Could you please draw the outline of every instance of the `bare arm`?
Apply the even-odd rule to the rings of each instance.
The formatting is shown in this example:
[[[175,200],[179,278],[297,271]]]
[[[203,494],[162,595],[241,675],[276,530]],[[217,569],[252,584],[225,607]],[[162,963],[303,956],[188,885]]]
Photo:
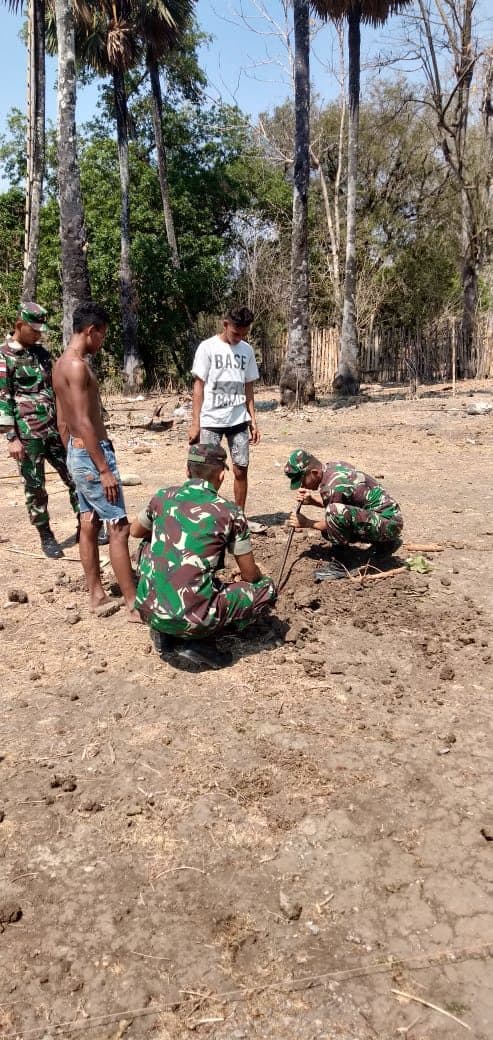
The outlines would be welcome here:
[[[99,438],[95,429],[91,415],[91,400],[89,376],[84,361],[70,360],[70,377],[65,386],[67,410],[73,417],[75,427],[96,467],[101,475],[109,470],[105,456],[100,446]]]
[[[297,491],[297,500],[305,505],[312,505],[320,508],[324,508],[324,504],[320,493],[316,491],[311,491],[301,488]]]
[[[193,444],[198,442],[200,435],[200,416],[204,398],[204,390],[205,384],[203,380],[196,376],[194,383],[192,398],[192,417],[189,429],[189,443]]]
[[[255,562],[253,552],[249,552],[235,557],[242,580],[249,582],[254,582],[259,581],[262,576],[262,573]]]
[[[139,520],[138,516],[132,520],[130,524],[130,536],[135,538],[140,539],[150,540],[151,536],[151,530],[143,525]]]
[[[69,429],[63,415],[62,407],[58,397],[56,397],[56,403],[57,425],[59,433],[66,452],[67,450],[69,435]]]
[[[288,524],[297,531],[304,529],[311,529],[323,532],[327,530],[327,522],[325,518],[320,520],[314,520],[300,513],[292,512],[288,520]]]
[[[253,444],[259,443],[260,437],[260,433],[257,426],[254,397],[254,385],[253,380],[245,384],[246,407],[250,417],[250,426],[251,430],[250,439]]]

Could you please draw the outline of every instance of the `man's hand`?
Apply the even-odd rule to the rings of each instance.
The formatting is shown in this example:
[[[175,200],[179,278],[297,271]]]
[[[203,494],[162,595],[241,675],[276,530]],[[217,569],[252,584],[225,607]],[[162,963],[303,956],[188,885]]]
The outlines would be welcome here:
[[[297,492],[297,501],[302,503],[306,505],[314,504],[313,499],[309,490],[303,488],[299,488]]]
[[[9,442],[8,453],[9,451],[9,456],[19,463],[22,462],[25,457],[25,450],[23,445],[19,438],[17,438]]]
[[[312,521],[307,517],[300,513],[293,511],[290,515],[288,521],[288,525],[294,529],[295,531],[299,531],[306,528],[310,528],[312,525]]]
[[[255,445],[259,443],[261,438],[260,432],[256,424],[252,423],[250,426],[249,439],[250,443]]]
[[[101,481],[106,498],[111,504],[115,504],[117,502],[119,495],[119,482],[110,469],[100,472]]]
[[[189,444],[191,445],[199,442],[200,434],[200,424],[198,423],[192,422],[189,428],[188,435]]]

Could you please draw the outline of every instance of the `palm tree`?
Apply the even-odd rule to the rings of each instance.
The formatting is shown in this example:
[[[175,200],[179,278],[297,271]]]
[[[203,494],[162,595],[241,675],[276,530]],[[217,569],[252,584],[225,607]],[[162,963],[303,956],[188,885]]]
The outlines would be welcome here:
[[[117,136],[121,199],[120,228],[120,302],[122,321],[123,359],[123,370],[129,388],[134,388],[138,382],[142,367],[137,335],[138,328],[137,305],[130,260],[130,184],[128,111],[125,75],[139,60],[143,48],[136,32],[135,19],[136,4],[129,0],[86,0],[87,18],[77,19],[77,55],[101,75],[110,76],[112,80]]]
[[[308,196],[310,165],[309,149],[310,143],[309,18],[309,0],[293,0],[295,49],[294,61],[295,85],[295,150],[293,196],[293,213],[291,247],[291,280],[288,342],[286,356],[281,369],[280,380],[281,403],[289,405],[308,401],[314,397],[314,387],[311,369],[311,354],[309,310],[308,229]]]
[[[27,122],[26,133],[26,156],[25,225],[22,299],[35,299],[37,286],[37,267],[40,219],[44,172],[45,150],[45,0],[28,0],[27,20],[28,24],[28,92]],[[23,5],[22,0],[8,0],[8,8],[15,13],[21,10]]]
[[[72,333],[72,317],[75,307],[82,301],[90,298],[90,282],[86,255],[87,251],[76,137],[76,81],[74,12],[72,0],[54,0],[58,56],[58,120],[57,129],[58,151],[58,169],[63,298],[63,344],[68,342]]]
[[[356,309],[357,266],[356,249],[356,219],[360,82],[360,52],[361,24],[381,25],[393,14],[397,13],[413,2],[413,0],[309,0],[319,17],[339,22],[346,18],[348,26],[348,92],[349,98],[347,184],[346,248],[343,312],[339,363],[333,386],[334,390],[342,394],[357,394],[359,390],[359,357]]]
[[[163,131],[163,107],[159,63],[161,59],[178,46],[190,22],[195,0],[142,0],[138,7],[137,28],[145,47],[145,58],[151,86],[152,111],[159,179],[166,233],[173,267],[179,270],[180,262],[170,198],[166,152]]]

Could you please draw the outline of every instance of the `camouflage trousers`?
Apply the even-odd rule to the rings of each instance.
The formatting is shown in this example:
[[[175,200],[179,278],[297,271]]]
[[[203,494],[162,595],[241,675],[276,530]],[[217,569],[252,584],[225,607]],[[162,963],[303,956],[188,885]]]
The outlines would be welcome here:
[[[341,503],[333,503],[326,506],[325,512],[327,524],[327,530],[323,535],[334,544],[344,544],[358,542],[381,544],[394,541],[398,538],[403,527],[403,519],[397,504],[386,507],[380,511],[371,509],[367,510]]]
[[[239,631],[243,630],[253,623],[265,609],[275,601],[277,594],[274,583],[270,578],[262,577],[259,581],[252,583],[244,581],[226,583],[214,582],[217,591],[208,601],[198,604],[197,617],[177,616],[162,617],[146,607],[139,607],[142,618],[155,630],[174,636],[188,638],[204,638],[218,634],[227,627]],[[139,549],[138,574],[147,575],[150,547],[149,543],[144,541]]]
[[[74,513],[78,514],[79,506],[75,486],[67,469],[65,449],[57,430],[53,431],[43,438],[28,438],[22,441],[26,456],[19,465],[19,470],[24,480],[25,500],[28,513],[31,523],[37,527],[42,527],[49,524],[48,501],[45,478],[45,463],[48,462],[56,471],[63,482],[68,488],[71,505]]]

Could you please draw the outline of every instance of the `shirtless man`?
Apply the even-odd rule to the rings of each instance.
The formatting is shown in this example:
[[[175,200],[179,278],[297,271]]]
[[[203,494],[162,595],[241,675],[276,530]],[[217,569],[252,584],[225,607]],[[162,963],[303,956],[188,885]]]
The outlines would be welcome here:
[[[106,334],[109,319],[105,309],[90,301],[78,306],[73,315],[73,335],[66,350],[56,363],[53,374],[53,384],[56,396],[58,425],[62,439],[67,447],[67,465],[76,486],[80,507],[80,531],[79,552],[89,591],[91,608],[95,609],[107,600],[101,581],[98,541],[98,534],[102,521],[107,521],[110,558],[114,573],[126,603],[130,620],[140,622],[140,617],[134,608],[135,584],[128,549],[129,525],[113,445],[108,439],[101,413],[101,403],[97,381],[88,362],[101,348]]]

